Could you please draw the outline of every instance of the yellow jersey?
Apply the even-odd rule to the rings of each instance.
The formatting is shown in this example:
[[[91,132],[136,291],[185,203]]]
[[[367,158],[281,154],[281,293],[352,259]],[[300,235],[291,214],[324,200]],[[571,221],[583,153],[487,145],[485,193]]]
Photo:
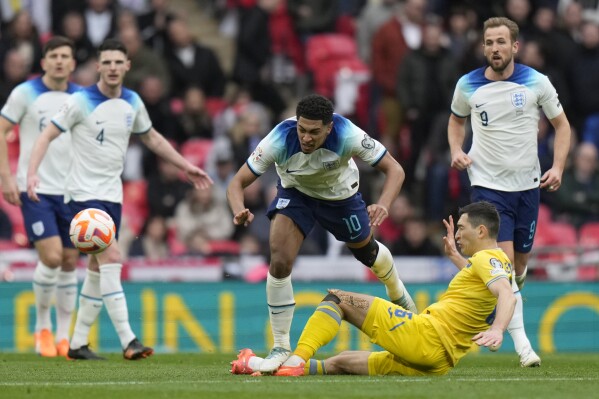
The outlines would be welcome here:
[[[487,287],[491,284],[501,278],[511,279],[512,267],[510,260],[503,250],[497,249],[479,251],[468,259],[468,264],[456,274],[450,283],[447,290],[441,297],[439,301],[426,308],[422,313],[430,315],[431,320],[441,339],[454,365],[469,351],[473,343],[471,338],[479,332],[486,331],[493,322],[495,317],[497,299]]]

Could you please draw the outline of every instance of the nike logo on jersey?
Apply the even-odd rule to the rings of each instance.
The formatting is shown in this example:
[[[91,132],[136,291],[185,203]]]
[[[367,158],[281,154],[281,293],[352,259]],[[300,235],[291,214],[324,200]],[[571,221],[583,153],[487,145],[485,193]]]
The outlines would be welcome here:
[[[294,170],[286,169],[286,173],[293,173],[301,171],[302,170]]]
[[[478,108],[485,105],[487,103],[484,103],[480,104],[475,104],[475,107]]]

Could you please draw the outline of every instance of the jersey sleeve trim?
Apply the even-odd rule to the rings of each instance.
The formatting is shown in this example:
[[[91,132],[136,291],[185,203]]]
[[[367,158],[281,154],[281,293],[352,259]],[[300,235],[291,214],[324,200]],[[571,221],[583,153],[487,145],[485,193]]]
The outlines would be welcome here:
[[[248,161],[246,161],[246,163],[251,172],[255,175],[259,177],[260,175],[261,177],[261,174],[254,170],[251,165],[250,165]]]
[[[132,132],[133,134],[140,135],[149,133],[150,131],[153,127],[154,126],[150,126],[149,128],[144,131],[138,132]]]
[[[67,129],[64,128],[55,121],[53,120],[51,120],[51,123],[55,125],[60,131],[64,133],[65,132],[69,129]]]
[[[18,124],[18,122],[14,121],[9,117],[5,114],[4,113],[0,113],[0,116],[4,117],[7,120],[14,125]]]
[[[383,158],[387,152],[386,148],[384,152],[383,150],[383,152],[377,160],[370,165],[374,167],[383,159]]]
[[[488,287],[493,283],[498,280],[504,278],[509,280],[507,275],[500,275],[488,281],[486,285]]]
[[[466,118],[470,115],[466,115],[464,116],[459,114],[452,110],[451,109],[451,113],[457,117],[462,118]]]

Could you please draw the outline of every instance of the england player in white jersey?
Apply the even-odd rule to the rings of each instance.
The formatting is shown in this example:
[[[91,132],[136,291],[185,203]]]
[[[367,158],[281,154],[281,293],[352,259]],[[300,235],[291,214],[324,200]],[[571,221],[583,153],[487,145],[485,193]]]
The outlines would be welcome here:
[[[118,243],[118,229],[121,219],[122,185],[120,178],[124,165],[125,153],[131,134],[136,134],[153,152],[182,169],[197,188],[207,188],[212,182],[207,174],[184,159],[152,125],[144,105],[138,94],[121,86],[130,65],[125,46],[118,40],[108,39],[99,47],[97,68],[100,76],[97,85],[85,88],[71,96],[41,134],[32,151],[27,180],[28,195],[34,201],[38,199],[36,191],[39,184],[38,168],[50,143],[69,128],[72,134],[73,162],[67,175],[66,194],[72,214],[89,207],[99,208],[109,213],[117,225],[117,240],[102,253],[90,256],[87,274],[81,290],[76,324],[68,353],[69,358],[94,360],[102,358],[89,349],[88,342],[89,331],[104,304],[119,337],[125,359],[133,360],[147,357],[153,353],[153,349],[145,346],[137,339],[130,326],[125,296],[121,283],[121,255]]]
[[[36,306],[35,344],[37,353],[45,357],[66,356],[68,349],[68,336],[72,315],[76,304],[77,282],[75,268],[79,254],[69,239],[70,211],[64,203],[64,189],[66,173],[69,169],[71,160],[71,134],[65,134],[53,143],[39,169],[40,181],[39,191],[40,203],[33,202],[26,196],[26,176],[30,155],[34,142],[64,101],[80,87],[67,81],[75,67],[73,42],[66,38],[58,36],[49,40],[44,47],[41,63],[44,74],[21,84],[14,89],[0,112],[0,178],[5,199],[12,204],[21,207],[28,236],[39,255],[33,278],[33,288]],[[12,177],[9,165],[5,136],[15,125],[19,125],[19,154],[16,181]],[[53,335],[50,311],[52,303],[56,305],[56,335]]]
[[[521,290],[526,274],[526,268],[535,233],[539,206],[540,188],[553,192],[559,188],[570,145],[570,125],[560,103],[555,89],[547,77],[533,69],[513,62],[519,46],[517,39],[519,31],[517,24],[506,18],[491,18],[484,23],[483,34],[484,38],[483,47],[488,66],[473,71],[463,76],[458,82],[455,90],[448,127],[448,136],[452,159],[451,166],[460,170],[467,169],[472,186],[472,201],[487,200],[495,205],[500,214],[501,220],[498,244],[507,253],[515,268],[516,276],[513,282],[517,300],[516,310],[508,328],[514,342],[522,367],[540,366],[541,360],[532,348],[524,329]],[[537,150],[539,110],[543,111],[555,130],[554,159],[552,167],[541,175]],[[473,135],[472,147],[467,155],[462,148],[465,136],[465,124],[468,116],[471,120]]]
[[[383,146],[343,116],[333,113],[333,104],[327,99],[318,95],[309,95],[300,101],[296,110],[296,117],[281,122],[263,139],[228,185],[227,195],[236,225],[249,225],[255,216],[245,207],[243,191],[274,163],[280,179],[277,194],[266,214],[271,219],[270,238],[270,265],[266,285],[266,293],[274,345],[270,353],[261,365],[260,372],[273,372],[290,356],[289,333],[295,306],[290,274],[302,242],[317,222],[346,245],[358,260],[371,269],[385,286],[390,299],[410,311],[416,311],[415,305],[399,278],[390,251],[373,238],[371,227],[379,226],[388,215],[388,209],[400,190],[405,176],[402,168]],[[355,155],[385,174],[385,182],[378,202],[367,207],[359,192],[359,172],[353,159]]]

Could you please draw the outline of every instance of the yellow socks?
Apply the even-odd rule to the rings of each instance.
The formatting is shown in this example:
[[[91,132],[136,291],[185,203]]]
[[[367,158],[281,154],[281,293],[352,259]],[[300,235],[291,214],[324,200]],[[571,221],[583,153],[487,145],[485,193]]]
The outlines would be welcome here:
[[[322,301],[308,321],[301,335],[297,346],[293,354],[300,356],[306,363],[306,367],[310,367],[311,362],[308,362],[313,356],[319,348],[329,343],[338,333],[342,318],[342,312],[338,305],[330,301]],[[320,366],[321,370],[324,367]]]

